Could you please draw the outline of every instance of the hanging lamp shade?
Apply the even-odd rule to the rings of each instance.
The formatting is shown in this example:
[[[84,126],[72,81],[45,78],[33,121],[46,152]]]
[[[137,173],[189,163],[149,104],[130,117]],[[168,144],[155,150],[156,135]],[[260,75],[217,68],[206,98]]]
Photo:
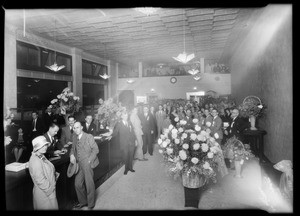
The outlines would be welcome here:
[[[99,75],[101,78],[106,79],[110,78],[110,76],[105,73],[103,75]]]
[[[51,70],[55,72],[57,72],[62,69],[66,67],[64,65],[60,66],[59,67],[55,61],[54,64],[50,66],[46,66],[48,65],[44,66]]]
[[[184,52],[180,54],[176,57],[173,57],[174,59],[180,62],[185,64],[194,58],[196,56],[193,54],[188,55],[186,54],[188,53]]]
[[[193,78],[197,81],[199,81],[201,78],[201,76],[197,75],[196,74]]]
[[[188,70],[188,74],[189,72],[191,75],[195,75],[200,72],[199,71],[198,69],[190,69],[192,70]]]
[[[184,16],[184,11],[183,13],[183,43],[184,49],[183,53],[180,53],[177,57],[173,57],[173,59],[174,59],[184,64],[185,64],[191,60],[195,57],[194,53],[193,53],[189,55],[187,55],[187,53],[185,51],[185,31]]]
[[[53,65],[49,66],[45,65],[45,67],[55,72],[57,72],[66,67],[65,66],[65,65],[58,66],[56,62],[56,51],[54,51],[54,61]],[[56,19],[55,21],[55,33],[56,31]],[[55,42],[56,44],[56,35],[54,35]]]

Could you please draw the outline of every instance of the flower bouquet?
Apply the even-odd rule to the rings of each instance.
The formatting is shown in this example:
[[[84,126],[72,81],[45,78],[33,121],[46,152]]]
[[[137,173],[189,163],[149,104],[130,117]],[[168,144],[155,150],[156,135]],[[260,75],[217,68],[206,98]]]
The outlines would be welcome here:
[[[98,112],[95,117],[100,123],[100,129],[104,129],[106,125],[107,126],[112,127],[112,129],[118,120],[118,117],[121,112],[125,109],[125,107],[121,107],[114,103],[112,98],[110,98],[99,105],[101,106],[98,108]]]
[[[201,130],[201,127],[196,122],[198,121],[193,121],[194,125],[193,129],[185,130],[186,121],[182,120],[177,124],[177,128],[171,125],[165,130],[158,140],[158,144],[160,147],[159,152],[162,154],[168,168],[169,173],[175,177],[182,176],[183,184],[185,187],[192,188],[200,187],[211,181],[215,183],[217,180],[216,176],[219,169],[226,168],[225,163],[221,164],[224,160],[222,151],[219,145],[205,130]]]
[[[248,96],[244,99],[243,103],[238,106],[238,107],[240,111],[240,115],[243,117],[249,117],[253,116],[257,118],[258,117],[262,116],[266,107],[261,101],[258,97],[254,96]]]
[[[236,175],[237,177],[241,177],[241,167],[244,163],[245,160],[248,160],[254,156],[251,151],[250,146],[249,144],[244,144],[234,136],[227,140],[223,147],[224,157],[230,159],[228,160],[232,163],[234,163],[236,170]]]
[[[69,88],[65,88],[62,92],[62,93],[56,96],[58,97],[54,99],[50,102],[51,104],[49,107],[54,110],[54,112],[58,114],[59,113],[65,116],[67,114],[73,114],[79,110],[79,98],[78,96],[74,96],[73,92],[71,92]]]

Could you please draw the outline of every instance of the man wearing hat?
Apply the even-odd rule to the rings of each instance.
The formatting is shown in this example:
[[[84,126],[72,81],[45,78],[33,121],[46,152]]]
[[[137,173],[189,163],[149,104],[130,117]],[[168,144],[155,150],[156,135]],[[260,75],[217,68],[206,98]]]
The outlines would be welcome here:
[[[33,190],[33,206],[35,210],[58,210],[58,205],[56,195],[56,183],[59,173],[55,172],[55,167],[44,155],[50,143],[46,139],[44,136],[38,136],[32,140],[33,150],[32,154],[29,161],[29,172],[32,179],[34,185]]]
[[[78,172],[75,177],[75,188],[77,196],[79,203],[75,208],[81,208],[88,205],[88,209],[93,209],[95,202],[95,186],[93,178],[94,174],[93,170],[99,163],[97,155],[99,151],[98,147],[95,141],[93,136],[84,132],[82,126],[80,122],[76,122],[74,125],[75,136],[73,136],[73,142],[70,154],[70,164],[78,164]]]

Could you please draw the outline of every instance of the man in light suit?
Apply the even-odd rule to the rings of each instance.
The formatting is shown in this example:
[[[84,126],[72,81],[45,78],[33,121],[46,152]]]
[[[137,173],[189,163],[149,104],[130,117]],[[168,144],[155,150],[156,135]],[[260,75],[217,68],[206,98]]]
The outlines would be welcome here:
[[[210,127],[211,133],[210,133],[213,138],[214,138],[220,145],[223,138],[222,124],[223,124],[222,120],[218,115],[218,111],[214,108],[213,108],[211,113],[213,118],[212,119],[212,123]]]
[[[70,154],[70,163],[74,163],[77,162],[79,166],[79,170],[75,177],[75,188],[79,204],[77,207],[81,208],[88,205],[88,209],[93,209],[95,205],[95,186],[93,177],[94,175],[93,169],[99,164],[99,160],[97,155],[99,151],[98,146],[94,139],[94,137],[90,134],[83,132],[83,128],[80,122],[76,122],[74,125],[74,131],[76,135],[73,136],[73,142]]]
[[[123,159],[125,164],[125,168],[124,175],[127,175],[128,171],[135,172],[135,170],[133,170],[133,161],[135,146],[136,134],[135,136],[134,129],[132,124],[128,119],[128,113],[124,110],[121,115],[121,119],[117,124],[113,131],[112,136],[113,137],[119,135],[120,144],[120,148],[123,154]]]
[[[89,134],[93,134],[91,135],[96,136],[97,132],[96,130],[96,126],[93,122],[92,124],[93,119],[91,114],[87,114],[85,118],[85,122],[81,125],[83,126],[83,131]]]
[[[70,115],[69,117],[68,115],[68,125],[67,125],[60,130],[62,130],[61,133],[60,144],[64,147],[66,147],[72,144],[73,137],[74,135],[73,128],[75,121],[76,123],[75,117]]]
[[[167,112],[163,111],[163,106],[161,105],[160,104],[158,108],[160,109],[156,112],[155,117],[156,115],[156,120],[158,135],[157,133],[158,137],[160,137],[160,136],[163,132],[163,123],[166,118],[166,113]]]

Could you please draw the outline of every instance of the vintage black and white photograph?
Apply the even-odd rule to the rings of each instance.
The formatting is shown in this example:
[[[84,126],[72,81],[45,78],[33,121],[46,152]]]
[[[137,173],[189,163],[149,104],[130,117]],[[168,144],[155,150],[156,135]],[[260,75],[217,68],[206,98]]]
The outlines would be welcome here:
[[[270,4],[254,7],[150,7],[100,8],[23,8],[13,9],[4,7],[4,80],[3,84],[4,148],[5,206],[7,211],[39,210],[96,211],[109,210],[159,211],[170,210],[184,211],[225,210],[254,210],[267,213],[293,213],[293,55],[292,42],[293,4]]]

